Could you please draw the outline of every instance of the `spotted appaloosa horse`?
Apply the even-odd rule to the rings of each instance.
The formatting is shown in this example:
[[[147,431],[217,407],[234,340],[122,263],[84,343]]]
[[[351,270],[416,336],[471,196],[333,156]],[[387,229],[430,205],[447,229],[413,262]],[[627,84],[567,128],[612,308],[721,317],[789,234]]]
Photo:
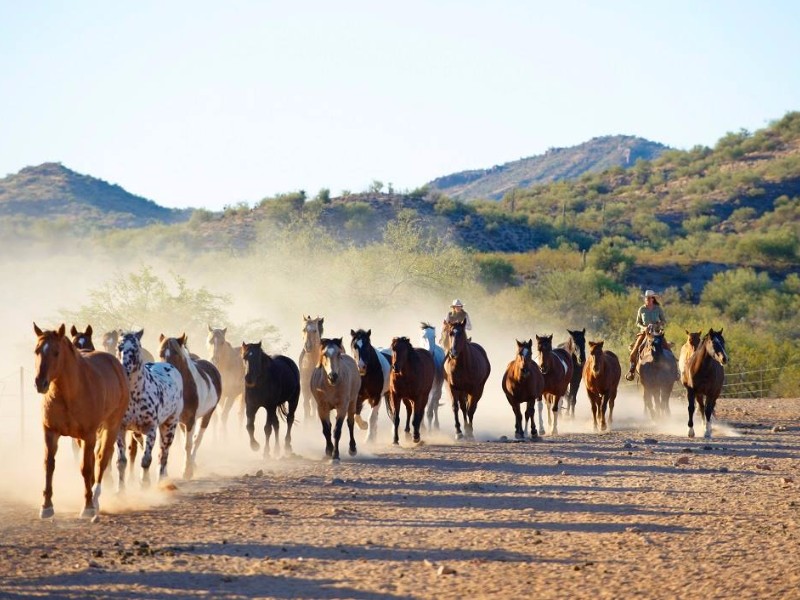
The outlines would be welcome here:
[[[319,362],[321,350],[321,337],[323,333],[324,317],[313,318],[303,315],[303,348],[298,359],[301,381],[301,390],[305,418],[313,417],[315,409],[314,397],[310,387],[310,379]]]
[[[325,454],[333,460],[339,460],[339,444],[343,423],[346,417],[350,435],[349,454],[353,457],[357,452],[354,434],[355,410],[360,384],[360,378],[355,360],[346,353],[342,344],[342,338],[329,339],[321,338],[321,351],[319,361],[311,376],[310,387],[317,404],[318,413],[326,443]],[[330,414],[333,409],[337,414],[332,441]]]
[[[698,404],[705,428],[704,438],[711,438],[712,431],[711,422],[715,407],[716,401],[721,392],[724,379],[724,366],[728,360],[722,329],[718,331],[711,330],[704,336],[695,352],[689,357],[681,380],[687,392],[689,418],[688,423],[688,437],[694,437],[693,418],[695,407],[695,401]]]
[[[491,370],[487,354],[482,346],[468,339],[464,326],[464,320],[456,323],[444,323],[443,337],[446,356],[444,368],[446,380],[451,394],[457,440],[464,437],[459,420],[459,410],[461,410],[464,420],[464,428],[468,439],[473,439],[473,418]]]
[[[65,324],[54,331],[40,329],[34,322],[34,331],[37,337],[35,348],[35,383],[37,391],[43,395],[42,413],[45,443],[45,478],[44,501],[40,511],[41,519],[54,516],[52,482],[59,436],[81,439],[83,453],[81,468],[85,490],[85,506],[80,516],[93,519],[98,513],[102,479],[107,465],[113,454],[114,443],[129,402],[128,382],[121,364],[114,357],[102,352],[78,352],[65,334]]]
[[[159,338],[160,344],[159,354],[162,359],[177,368],[182,377],[184,403],[180,421],[184,429],[185,439],[186,465],[183,476],[187,479],[192,477],[196,462],[196,454],[221,395],[221,377],[218,369],[209,361],[192,357],[186,345],[187,340],[185,332],[181,337],[166,338],[162,333]],[[196,421],[200,419],[200,426],[195,436],[194,432]]]
[[[540,336],[536,335],[538,362],[544,381],[543,396],[548,407],[548,420],[551,435],[558,435],[557,425],[559,404],[560,399],[567,391],[572,378],[573,363],[570,353],[560,348],[552,349],[552,334],[547,336]],[[543,435],[544,429],[542,418],[542,409],[539,413],[539,433]]]
[[[587,393],[589,397],[592,410],[594,431],[605,431],[610,430],[612,425],[614,404],[621,375],[621,367],[618,357],[611,351],[603,349],[604,340],[596,342],[589,341],[589,355],[583,370],[583,378]],[[606,421],[606,410],[608,410],[608,418]]]
[[[125,431],[130,430],[136,434],[134,439],[141,440],[141,435],[145,435],[144,450],[141,463],[142,471],[142,484],[146,486],[150,484],[149,469],[152,462],[152,452],[156,438],[156,431],[160,432],[160,458],[159,479],[166,477],[169,451],[173,441],[183,408],[183,382],[180,372],[173,366],[165,362],[144,363],[141,350],[142,329],[136,332],[123,333],[118,348],[120,359],[127,376],[130,390],[130,401],[117,438],[119,489],[123,490],[125,483],[125,469],[127,462],[125,455]],[[131,444],[131,464],[135,459],[136,443]]]
[[[84,331],[79,331],[74,324],[73,324],[70,330],[71,340],[74,346],[80,350],[89,351],[95,351],[95,347],[92,340],[93,329],[90,323]]]
[[[393,442],[396,446],[399,442],[400,403],[404,402],[409,413],[413,412],[413,442],[420,442],[420,425],[423,419],[431,388],[433,384],[435,367],[430,352],[422,348],[414,348],[407,337],[394,337],[391,345],[392,355],[389,391],[387,405],[394,424]],[[409,432],[408,419],[405,433]]]
[[[244,420],[244,368],[241,354],[225,339],[227,328],[213,328],[208,324],[208,331],[207,346],[211,354],[211,362],[216,366],[220,373],[222,381],[222,386],[220,414],[223,432],[226,431],[228,416],[235,403],[239,402],[238,418],[240,428]]]
[[[122,333],[122,330],[118,329],[104,333],[101,341],[104,351],[117,356],[119,339]],[[155,358],[153,354],[143,347],[141,348],[143,363],[151,362],[155,362]]]
[[[517,347],[517,355],[508,365],[502,380],[502,388],[515,416],[515,439],[523,439],[530,420],[530,438],[537,438],[537,433],[534,418],[534,407],[537,400],[541,411],[541,399],[544,386],[544,380],[538,365],[532,359],[532,339],[525,342],[516,341]],[[522,414],[520,408],[522,404],[526,404],[525,417],[525,428],[522,424]]]
[[[440,429],[438,414],[438,410],[441,405],[442,390],[444,382],[444,369],[445,353],[443,348],[436,343],[435,327],[423,321],[421,325],[422,332],[420,337],[421,347],[429,351],[434,359],[434,379],[426,409],[427,424],[429,431],[433,428]]]
[[[356,331],[351,329],[351,349],[353,357],[356,361],[361,381],[355,412],[356,422],[360,424],[360,413],[365,401],[371,406],[367,442],[375,442],[377,435],[377,422],[380,409],[381,400],[389,391],[391,355],[387,356],[382,352],[372,346],[371,339],[371,330],[360,329]]]

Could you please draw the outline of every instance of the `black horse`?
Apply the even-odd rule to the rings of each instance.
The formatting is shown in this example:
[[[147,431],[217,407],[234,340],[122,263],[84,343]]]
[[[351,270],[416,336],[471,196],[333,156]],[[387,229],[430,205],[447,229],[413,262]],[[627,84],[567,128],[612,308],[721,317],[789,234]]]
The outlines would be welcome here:
[[[278,410],[287,423],[287,432],[285,438],[285,451],[291,454],[291,432],[300,395],[300,378],[298,366],[288,357],[281,355],[269,356],[263,351],[261,342],[249,344],[242,342],[241,353],[244,365],[246,428],[250,438],[251,449],[257,451],[260,447],[254,437],[254,417],[259,408],[264,407],[267,413],[267,418],[264,430],[266,438],[264,456],[268,458],[271,432],[275,432],[275,455],[279,455],[279,433]]]
[[[561,343],[558,347],[567,351],[572,356],[573,370],[567,394],[567,399],[565,407],[567,416],[574,419],[577,396],[582,380],[582,374],[586,359],[586,349],[585,329],[579,330],[568,330],[569,337],[565,342]]]
[[[365,401],[367,401],[371,408],[367,441],[375,442],[377,434],[377,422],[379,413],[381,398],[388,393],[389,385],[389,374],[391,355],[385,355],[373,347],[371,343],[371,330],[360,329],[356,331],[351,329],[351,346],[352,354],[357,364],[361,382],[355,410],[355,419],[360,423],[364,421],[359,417]]]

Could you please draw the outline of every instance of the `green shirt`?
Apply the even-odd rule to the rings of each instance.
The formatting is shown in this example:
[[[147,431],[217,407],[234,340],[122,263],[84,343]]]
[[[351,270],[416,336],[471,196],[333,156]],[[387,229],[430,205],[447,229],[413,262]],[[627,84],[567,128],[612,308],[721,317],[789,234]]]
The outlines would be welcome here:
[[[644,330],[648,325],[660,322],[662,324],[666,324],[666,319],[664,311],[660,305],[654,305],[652,309],[648,308],[646,304],[638,308],[637,318],[636,322],[640,329]]]

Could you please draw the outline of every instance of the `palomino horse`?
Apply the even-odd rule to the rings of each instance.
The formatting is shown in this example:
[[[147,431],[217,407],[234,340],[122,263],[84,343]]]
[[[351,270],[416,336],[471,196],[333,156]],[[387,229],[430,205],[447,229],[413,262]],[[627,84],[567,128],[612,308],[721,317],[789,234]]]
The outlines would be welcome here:
[[[579,331],[568,330],[569,338],[557,347],[565,350],[571,355],[573,364],[573,370],[566,398],[566,416],[574,418],[577,396],[582,379],[583,368],[586,361],[585,344],[586,346],[585,332],[585,328]]]
[[[298,362],[301,380],[301,391],[303,399],[304,417],[308,419],[314,416],[314,408],[313,395],[310,386],[311,375],[319,363],[321,350],[321,338],[323,331],[324,317],[313,318],[303,315],[303,345]]]
[[[561,348],[552,349],[552,334],[548,336],[536,336],[538,362],[544,381],[543,396],[548,408],[548,423],[551,435],[558,435],[557,422],[560,398],[566,393],[572,378],[573,364],[571,354]],[[544,434],[542,411],[540,408],[539,415],[539,433]]]
[[[692,332],[685,330],[687,336],[687,340],[682,347],[679,355],[678,368],[681,379],[682,380],[686,364],[688,360],[697,349],[700,343],[702,335],[702,331]]]
[[[393,444],[399,444],[399,437],[400,407],[401,401],[405,403],[408,413],[413,407],[413,442],[420,442],[420,427],[425,413],[425,409],[433,383],[435,368],[433,358],[430,352],[422,348],[414,348],[407,337],[394,337],[391,345],[392,355],[389,394],[387,406],[394,425]],[[405,431],[409,432],[408,419]]]
[[[243,342],[241,348],[241,359],[244,364],[244,374],[246,417],[246,427],[250,440],[251,450],[256,451],[260,448],[254,436],[254,419],[259,408],[263,407],[267,414],[264,430],[265,436],[264,458],[269,457],[271,432],[275,433],[275,456],[279,456],[279,428],[278,411],[287,423],[287,432],[285,438],[285,452],[291,454],[291,433],[300,394],[300,375],[297,365],[288,357],[281,355],[270,356],[263,351],[261,342],[248,344]]]
[[[594,430],[606,431],[612,428],[614,404],[621,376],[621,368],[619,360],[615,353],[603,349],[604,340],[596,342],[589,341],[589,354],[583,370],[583,380],[591,404]],[[606,422],[606,412],[608,408],[608,419]]]
[[[238,417],[240,428],[244,419],[244,367],[240,353],[225,339],[227,328],[212,328],[208,325],[208,331],[207,346],[211,355],[211,362],[216,366],[220,373],[222,382],[222,389],[220,402],[221,406],[220,414],[223,432],[227,432],[227,422],[229,413],[238,399],[239,403]]]
[[[452,400],[452,407],[455,419],[456,439],[464,438],[459,420],[459,408],[462,412],[467,438],[473,438],[473,418],[491,370],[487,354],[482,346],[467,338],[464,320],[456,323],[445,323],[443,333],[446,355],[444,370]]]
[[[146,437],[141,464],[143,485],[150,485],[149,468],[152,462],[152,452],[156,438],[156,432],[160,432],[160,458],[159,480],[166,476],[169,453],[183,409],[183,380],[178,370],[167,362],[144,363],[141,348],[142,331],[123,333],[118,348],[120,360],[127,375],[130,392],[130,401],[117,437],[119,491],[125,486],[125,469],[127,462],[125,455],[125,431],[132,430],[135,440],[140,440],[142,435]],[[132,466],[136,456],[136,441],[130,447]]]
[[[678,379],[677,362],[671,351],[667,348],[663,330],[649,325],[646,335],[646,338],[639,355],[637,366],[639,377],[643,387],[643,400],[646,413],[654,420],[670,415],[669,399],[674,385]]]
[[[109,331],[103,334],[102,342],[103,349],[107,352],[111,354],[117,355],[119,338],[120,338],[122,331],[118,329],[116,330]],[[151,362],[155,362],[155,358],[151,352],[142,347],[141,349],[143,362],[146,363]]]
[[[421,325],[422,332],[421,337],[421,347],[429,351],[433,357],[435,366],[434,379],[426,410],[427,424],[429,431],[434,427],[438,430],[439,426],[438,410],[441,403],[442,389],[444,381],[444,369],[445,353],[443,348],[436,344],[435,327],[423,321]]]
[[[682,378],[682,382],[687,391],[688,409],[689,414],[688,427],[688,437],[694,437],[693,417],[696,400],[705,426],[704,438],[711,438],[711,420],[717,399],[720,395],[724,379],[724,366],[728,360],[721,328],[718,332],[710,329],[700,342],[697,349],[688,359]]]
[[[365,399],[371,407],[367,442],[375,442],[377,434],[377,421],[380,410],[381,398],[389,392],[390,368],[391,356],[387,357],[384,353],[374,348],[371,343],[371,330],[360,329],[356,331],[351,330],[351,349],[353,357],[356,361],[361,381],[355,412],[355,417],[358,422]]]
[[[196,460],[196,454],[221,395],[221,377],[218,369],[209,361],[192,357],[186,345],[187,338],[185,332],[180,338],[172,337],[168,338],[161,334],[159,338],[160,344],[159,356],[165,361],[176,367],[182,376],[184,402],[180,420],[185,436],[185,444],[186,462],[183,476],[186,480],[192,477]],[[201,420],[198,432],[194,434],[196,420]]]
[[[356,453],[356,444],[354,436],[355,409],[361,382],[355,360],[346,353],[342,344],[342,338],[330,339],[323,338],[320,345],[321,349],[319,361],[311,376],[310,387],[317,404],[318,413],[326,443],[325,454],[333,460],[339,460],[339,445],[343,422],[346,417],[350,435],[349,454],[353,457]],[[336,424],[333,431],[333,443],[331,439],[331,428],[330,413],[333,409],[337,411]]]
[[[534,418],[534,403],[539,402],[540,412],[542,406],[541,401],[544,385],[544,380],[538,365],[532,360],[532,339],[525,342],[516,341],[517,347],[517,355],[508,365],[502,380],[502,388],[515,416],[515,439],[523,439],[530,420],[530,438],[537,438],[537,433]],[[522,403],[526,404],[525,417],[525,425],[523,428],[521,408]]]
[[[87,325],[86,330],[82,332],[77,329],[74,324],[73,324],[70,330],[71,340],[74,346],[80,350],[87,351],[95,351],[95,347],[92,340],[92,336],[93,330],[91,325]]]
[[[35,383],[37,391],[43,395],[43,423],[46,454],[44,500],[40,513],[41,519],[54,516],[52,481],[59,436],[67,436],[81,440],[83,453],[81,467],[85,490],[85,506],[80,517],[93,518],[98,514],[102,478],[114,450],[114,444],[129,402],[128,383],[121,364],[114,357],[102,352],[78,352],[65,334],[65,324],[61,325],[57,331],[41,330],[34,322],[34,331],[37,337],[35,349]]]

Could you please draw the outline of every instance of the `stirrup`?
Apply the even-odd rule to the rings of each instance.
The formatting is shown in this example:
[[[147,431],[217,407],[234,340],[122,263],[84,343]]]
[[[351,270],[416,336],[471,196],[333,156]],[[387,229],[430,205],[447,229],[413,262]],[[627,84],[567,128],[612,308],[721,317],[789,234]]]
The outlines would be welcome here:
[[[635,375],[633,371],[630,371],[625,374],[625,379],[628,381],[633,381],[634,379],[634,375]]]

